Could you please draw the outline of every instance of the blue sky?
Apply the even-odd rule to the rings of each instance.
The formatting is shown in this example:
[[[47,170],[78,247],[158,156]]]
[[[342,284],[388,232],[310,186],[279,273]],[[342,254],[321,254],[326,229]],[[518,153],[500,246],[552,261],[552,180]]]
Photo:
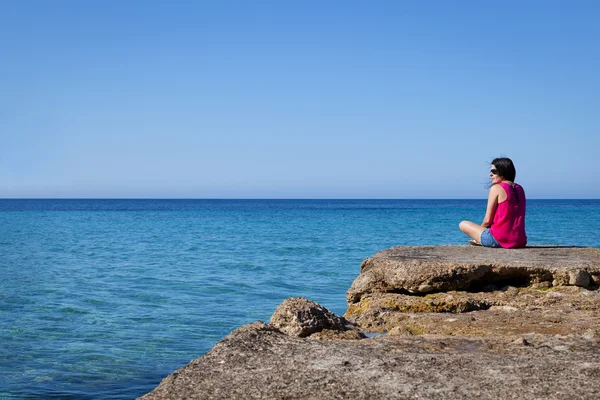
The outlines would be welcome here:
[[[600,139],[600,3],[579,1],[208,1],[22,1],[0,3],[0,197],[269,198],[485,198],[489,160],[501,155],[513,158],[517,167],[517,178],[531,198],[600,198],[596,163]]]

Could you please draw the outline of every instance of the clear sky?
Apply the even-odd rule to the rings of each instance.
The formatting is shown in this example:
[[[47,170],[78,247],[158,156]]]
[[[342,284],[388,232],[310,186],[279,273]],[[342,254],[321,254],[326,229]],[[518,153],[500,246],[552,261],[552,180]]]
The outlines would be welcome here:
[[[524,186],[529,198],[600,198],[598,163],[600,142],[600,1],[229,1],[21,0],[0,2],[0,197],[219,198],[486,198],[489,161],[499,155],[511,157],[517,166],[517,181]]]

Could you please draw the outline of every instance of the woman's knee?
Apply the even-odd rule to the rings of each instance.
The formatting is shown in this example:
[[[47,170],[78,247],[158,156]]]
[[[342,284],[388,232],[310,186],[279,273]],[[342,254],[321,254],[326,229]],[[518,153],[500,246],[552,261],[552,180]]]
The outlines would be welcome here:
[[[466,233],[467,228],[469,224],[469,221],[464,220],[459,223],[459,228],[461,231]]]

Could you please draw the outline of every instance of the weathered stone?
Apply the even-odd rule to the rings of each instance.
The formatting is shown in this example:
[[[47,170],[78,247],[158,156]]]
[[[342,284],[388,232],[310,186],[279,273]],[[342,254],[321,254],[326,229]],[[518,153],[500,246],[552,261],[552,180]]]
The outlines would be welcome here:
[[[254,323],[237,330],[217,344],[211,351],[165,378],[156,389],[141,398],[147,400],[207,399],[347,399],[432,398],[444,400],[483,398],[556,399],[578,398],[592,399],[597,397],[597,387],[594,383],[600,375],[599,346],[587,340],[574,338],[560,339],[541,335],[521,336],[516,345],[514,336],[509,341],[492,337],[480,339],[467,339],[448,336],[387,336],[357,341],[347,340],[309,340],[284,334],[266,324]]]
[[[521,346],[531,346],[531,343],[524,338],[522,337],[521,337],[510,343]]]
[[[355,317],[361,315],[363,316],[371,314],[376,317],[388,312],[401,313],[445,312],[460,313],[479,310],[486,309],[495,304],[503,305],[504,303],[499,299],[504,299],[508,296],[504,294],[495,296],[500,300],[495,302],[480,294],[474,294],[462,292],[452,292],[453,296],[446,293],[435,293],[424,296],[415,296],[389,293],[375,294],[363,297],[360,302],[349,304],[345,316],[354,322]]]
[[[519,288],[512,286],[506,286],[502,288],[501,291],[505,292],[507,295],[512,296],[516,296],[519,292],[520,291]]]
[[[537,282],[532,284],[530,287],[534,289],[547,289],[552,287],[552,282],[548,281],[543,281],[541,282]]]
[[[325,329],[337,331],[348,331],[356,328],[344,318],[336,315],[324,307],[316,303],[304,298],[289,298],[279,305],[270,319],[270,324],[287,334],[301,337],[305,337]]]
[[[554,286],[569,285],[568,270],[584,270],[596,275],[600,274],[600,249],[552,246],[529,247],[522,249],[495,249],[472,246],[414,246],[412,247],[396,247],[382,251],[362,262],[360,274],[353,283],[347,294],[348,303],[357,303],[361,297],[371,293],[403,293],[417,294],[455,290],[479,291],[488,284],[522,286],[544,281],[553,281]]]
[[[600,331],[596,329],[587,329],[582,336],[583,339],[590,340],[594,340],[598,341],[598,340],[600,337]]]
[[[587,271],[583,270],[573,270],[575,271],[570,271],[568,272],[569,276],[569,285],[579,286],[580,287],[588,287],[590,284],[591,279],[590,275]]]
[[[436,334],[453,334],[469,336],[522,334],[538,330],[547,333],[573,334],[600,324],[600,291],[568,286],[562,286],[548,290],[521,288],[516,295],[511,295],[510,291],[433,293],[426,296],[418,296],[388,293],[364,296],[359,303],[349,304],[345,317],[356,324],[365,332],[386,332],[397,326],[409,324],[425,333]],[[448,313],[452,313],[453,324],[448,324]],[[471,316],[477,316],[475,320],[471,322]]]
[[[312,334],[308,337],[309,339],[324,340],[359,340],[367,337],[363,333],[356,329],[343,331],[337,330],[323,329],[322,331]]]
[[[412,336],[415,334],[411,330],[404,326],[397,326],[393,328],[386,334],[389,336]]]
[[[518,308],[510,306],[493,306],[488,310],[492,311],[511,312],[519,311],[518,310]]]

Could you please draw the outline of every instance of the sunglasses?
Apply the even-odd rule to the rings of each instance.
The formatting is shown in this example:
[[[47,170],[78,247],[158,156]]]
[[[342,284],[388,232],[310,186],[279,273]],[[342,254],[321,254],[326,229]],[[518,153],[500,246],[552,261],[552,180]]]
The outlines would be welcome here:
[[[498,175],[498,170],[496,169],[491,169],[490,172],[491,173],[494,175]]]

